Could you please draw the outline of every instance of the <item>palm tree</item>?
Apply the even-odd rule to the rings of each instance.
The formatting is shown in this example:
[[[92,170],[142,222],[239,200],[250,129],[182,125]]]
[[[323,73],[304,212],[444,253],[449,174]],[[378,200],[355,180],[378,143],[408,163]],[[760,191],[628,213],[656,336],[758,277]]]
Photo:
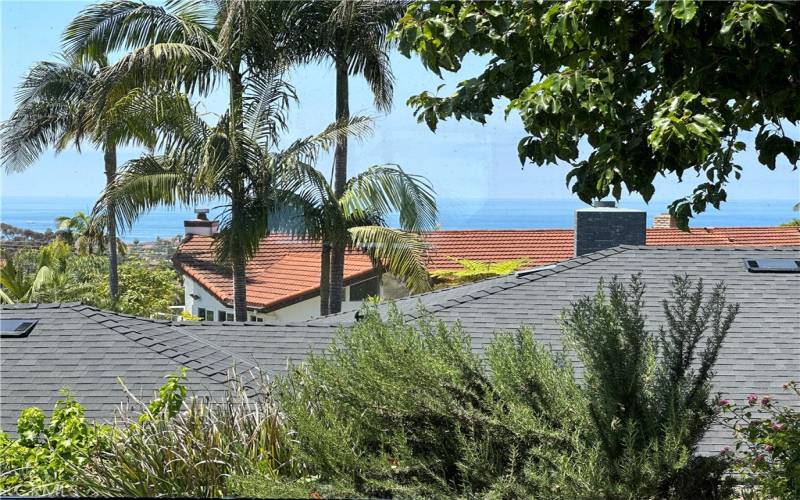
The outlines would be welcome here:
[[[155,121],[170,114],[159,105],[159,95],[142,92],[112,95],[100,99],[90,90],[109,63],[101,51],[89,59],[66,55],[58,62],[39,62],[31,69],[18,88],[16,108],[9,120],[0,125],[0,160],[8,173],[21,171],[33,164],[49,146],[59,152],[73,145],[79,150],[82,142],[87,141],[103,151],[106,185],[112,184],[117,173],[117,147],[129,144],[141,144],[151,148],[156,144]],[[108,235],[109,289],[113,301],[118,297],[118,250],[116,225],[113,217],[107,221],[104,228]],[[116,213],[112,204],[104,208],[107,213]]]
[[[112,186],[103,194],[103,198],[114,203],[121,224],[128,226],[142,213],[158,205],[192,205],[201,201],[222,200],[223,213],[220,232],[215,242],[216,260],[233,268],[234,291],[239,282],[244,289],[244,268],[271,227],[270,220],[274,214],[278,221],[287,214],[287,208],[300,206],[302,197],[319,174],[313,166],[320,152],[332,148],[341,133],[362,133],[368,129],[369,120],[355,117],[345,126],[334,125],[317,135],[295,141],[284,149],[279,149],[277,132],[285,127],[285,110],[290,88],[279,78],[275,77],[261,84],[260,100],[248,100],[243,113],[244,130],[237,137],[245,160],[241,166],[231,163],[230,113],[224,114],[215,126],[208,125],[191,106],[172,118],[184,124],[163,136],[170,147],[162,154],[147,154],[126,163]],[[234,296],[237,320],[246,314],[246,302]],[[242,281],[237,281],[237,265],[241,261]]]
[[[259,139],[266,131],[259,128],[281,126],[280,120],[261,121],[264,106],[273,110],[287,103],[291,88],[279,80],[280,73],[299,58],[296,30],[289,29],[303,6],[294,2],[249,2],[245,0],[189,0],[170,2],[167,8],[126,0],[113,0],[91,6],[80,13],[65,31],[65,42],[69,52],[86,57],[126,49],[131,51],[104,72],[95,92],[102,96],[112,96],[138,88],[183,88],[184,92],[206,95],[223,81],[227,84],[229,108],[215,127],[208,127],[199,119],[184,122],[189,129],[176,134],[167,134],[164,156],[148,155],[130,165],[129,172],[141,172],[145,182],[156,182],[150,173],[161,172],[163,183],[151,199],[161,202],[184,202],[208,195],[223,195],[229,200],[226,221],[220,241],[220,257],[231,263],[233,280],[235,319],[246,321],[245,263],[253,251],[253,236],[265,233],[266,219],[256,219],[264,215],[262,201],[257,195],[260,180],[252,176],[261,172],[256,165],[248,164],[254,145],[246,139],[245,114],[249,113]],[[193,170],[204,177],[187,184],[182,174]],[[128,209],[136,210],[153,204],[140,198]],[[203,147],[204,158],[189,150],[189,144]],[[120,218],[130,221],[134,213],[125,213]]]
[[[93,217],[78,210],[73,216],[60,216],[55,219],[56,227],[60,237],[73,246],[80,255],[104,254],[111,240],[106,235],[107,218],[103,217]],[[122,240],[117,240],[117,253],[123,255],[127,254],[127,246]]]
[[[405,282],[412,291],[419,292],[429,289],[429,279],[424,263],[425,245],[417,233],[433,229],[437,223],[437,210],[432,188],[425,178],[405,173],[398,165],[372,166],[346,182],[344,191],[338,197],[329,182],[320,174],[316,174],[312,182],[306,184],[311,187],[300,194],[302,219],[290,222],[286,229],[298,236],[324,242],[321,258],[320,293],[320,315],[329,314],[331,245],[365,251],[377,265],[383,267]],[[386,227],[386,215],[399,211],[401,230]]]
[[[316,56],[329,58],[334,65],[336,77],[336,120],[346,122],[349,117],[349,76],[359,74],[364,76],[372,91],[376,108],[381,111],[388,111],[392,104],[394,80],[389,63],[387,35],[404,13],[408,4],[406,0],[339,0],[335,2],[316,2],[317,11],[327,15],[323,22],[322,33],[315,45]],[[330,306],[330,313],[340,312],[342,302],[345,247],[339,242],[327,242],[332,244]],[[343,196],[348,176],[347,169],[348,140],[343,135],[335,147],[333,185],[335,197]]]
[[[37,268],[35,273],[27,272],[25,268],[18,263],[12,258],[5,261],[0,271],[0,302],[10,304],[32,302],[36,301],[40,290],[53,278],[53,271],[47,266],[41,266]]]

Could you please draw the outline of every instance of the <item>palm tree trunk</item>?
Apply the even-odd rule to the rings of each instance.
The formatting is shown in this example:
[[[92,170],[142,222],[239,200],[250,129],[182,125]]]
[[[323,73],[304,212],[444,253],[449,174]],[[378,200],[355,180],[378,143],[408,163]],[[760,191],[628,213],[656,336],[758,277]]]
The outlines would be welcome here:
[[[331,259],[331,245],[326,242],[322,242],[321,260],[320,283],[320,315],[323,316],[329,314],[330,275]]]
[[[332,247],[331,266],[329,313],[340,313],[343,297],[343,279],[345,251],[345,244],[337,243]],[[342,123],[349,120],[349,90],[347,57],[339,55],[336,61],[336,121]],[[337,141],[334,157],[334,193],[337,199],[344,193],[347,176],[347,154],[348,142],[347,137],[344,133]]]
[[[231,220],[232,234],[228,236],[233,238],[232,247],[233,286],[234,298],[234,313],[235,321],[243,322],[247,320],[246,269],[246,256],[243,244],[239,240],[241,234],[245,230],[242,223],[244,204],[245,190],[243,178],[245,168],[243,164],[244,160],[239,141],[238,133],[243,127],[242,117],[243,109],[243,90],[242,77],[239,71],[238,62],[229,73],[230,83],[230,120],[229,124],[230,150],[231,162],[234,167],[231,173]],[[240,61],[239,56],[234,54],[232,61]]]
[[[329,313],[334,314],[340,312],[342,303],[344,299],[343,277],[344,269],[344,263],[345,245],[337,242],[333,246],[331,258],[330,287]]]
[[[234,302],[234,313],[235,321],[247,321],[246,279],[245,266],[244,262],[237,258],[233,263],[233,280]]]
[[[112,301],[116,301],[119,295],[118,282],[118,265],[115,204],[112,200],[108,200],[106,208],[107,216],[108,249],[109,267],[109,290]],[[104,150],[104,162],[107,188],[113,184],[116,176],[117,167],[116,146],[106,143]]]

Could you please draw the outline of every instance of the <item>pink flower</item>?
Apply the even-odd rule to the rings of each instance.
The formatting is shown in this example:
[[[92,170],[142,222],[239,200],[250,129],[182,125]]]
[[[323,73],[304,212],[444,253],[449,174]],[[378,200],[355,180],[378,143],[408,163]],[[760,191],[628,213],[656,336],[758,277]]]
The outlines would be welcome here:
[[[770,402],[770,396],[768,395],[766,395],[762,398],[761,403],[764,406],[769,406]]]
[[[755,405],[758,399],[758,397],[756,394],[752,393],[747,396],[747,398],[748,404],[751,406]]]
[[[729,400],[725,399],[721,400],[720,400],[718,404],[719,406],[724,407],[730,406],[731,402]]]
[[[765,458],[763,454],[759,454],[755,457],[755,461],[758,463],[762,462],[766,459]]]
[[[721,455],[728,455],[732,453],[732,450],[730,446],[726,446],[722,448],[720,452]]]
[[[772,452],[774,449],[773,445],[769,444],[765,445],[765,451],[770,452]]]
[[[779,431],[783,429],[784,428],[784,424],[775,422],[777,423],[773,423],[771,427],[773,431]]]

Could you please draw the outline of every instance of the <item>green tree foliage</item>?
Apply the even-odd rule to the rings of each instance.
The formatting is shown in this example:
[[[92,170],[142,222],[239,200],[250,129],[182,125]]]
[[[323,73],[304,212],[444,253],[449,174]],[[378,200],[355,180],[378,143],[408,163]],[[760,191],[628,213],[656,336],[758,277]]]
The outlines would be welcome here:
[[[724,285],[717,285],[708,298],[704,297],[702,280],[695,285],[688,278],[675,276],[671,300],[663,303],[666,322],[655,336],[646,329],[644,311],[644,284],[635,276],[627,287],[615,278],[609,285],[607,294],[601,283],[595,296],[582,299],[563,315],[564,332],[585,368],[585,384],[591,419],[599,444],[608,477],[602,484],[601,491],[610,496],[663,497],[674,493],[673,486],[695,472],[692,458],[696,446],[717,416],[719,408],[711,394],[712,370],[722,344],[738,311],[738,306],[726,306]],[[700,353],[701,340],[706,348]]]
[[[529,262],[528,258],[520,258],[494,262],[483,262],[475,260],[465,259],[452,259],[463,267],[459,270],[438,270],[430,273],[436,288],[441,288],[459,284],[477,281],[492,277],[503,276],[514,272]]]
[[[587,203],[610,194],[619,200],[624,188],[650,200],[654,193],[654,179],[661,174],[678,176],[695,172],[705,178],[690,195],[669,205],[681,228],[687,226],[689,216],[726,201],[726,183],[742,174],[735,155],[748,147],[739,139],[743,131],[754,131],[759,163],[774,170],[781,155],[796,169],[800,155],[800,141],[784,129],[783,123],[800,121],[800,88],[796,82],[800,69],[800,4],[789,2],[713,2],[696,0],[643,2],[598,2],[582,0],[566,2],[415,2],[399,23],[400,50],[406,55],[416,51],[426,68],[434,72],[458,71],[468,53],[491,56],[483,73],[460,83],[452,95],[441,97],[425,91],[409,100],[419,119],[435,131],[438,121],[449,118],[483,121],[492,113],[495,99],[508,98],[506,113],[519,112],[527,134],[518,144],[519,160],[541,165],[561,161],[572,165],[567,180],[576,196]],[[592,147],[588,156],[578,153],[582,142]]]
[[[0,299],[6,303],[27,302],[66,302],[79,301],[101,308],[146,317],[159,313],[170,313],[170,307],[181,301],[182,291],[177,274],[168,262],[149,263],[137,258],[126,259],[118,268],[120,289],[117,300],[112,299],[108,289],[108,260],[98,255],[76,255],[64,241],[57,240],[37,250],[25,250],[17,253],[6,261],[0,271]]]
[[[586,485],[586,441],[587,406],[573,377],[569,363],[535,343],[529,330],[499,336],[489,349],[485,363],[472,351],[469,339],[459,328],[425,320],[416,325],[406,324],[395,310],[385,322],[373,308],[366,318],[342,333],[323,355],[311,355],[303,365],[294,366],[278,391],[295,437],[295,458],[306,466],[308,474],[319,476],[321,484],[335,485],[340,494],[365,496],[461,496],[549,494]]]
[[[0,432],[0,495],[36,495],[77,494],[74,484],[74,468],[84,466],[93,450],[104,447],[111,435],[110,428],[91,424],[86,421],[83,407],[64,390],[64,399],[57,401],[47,426],[44,413],[38,408],[33,407],[23,410],[18,420],[17,439],[11,439],[8,434]]]
[[[800,498],[800,412],[797,408],[800,396],[800,384],[791,380],[783,386],[794,400],[794,407],[789,404],[780,405],[768,395],[749,394],[746,402],[739,404],[726,400],[720,401],[721,406],[730,413],[724,420],[724,425],[736,433],[737,439],[735,450],[725,449],[722,453],[735,455],[733,471],[741,475],[747,492],[754,498],[777,498],[796,499]]]

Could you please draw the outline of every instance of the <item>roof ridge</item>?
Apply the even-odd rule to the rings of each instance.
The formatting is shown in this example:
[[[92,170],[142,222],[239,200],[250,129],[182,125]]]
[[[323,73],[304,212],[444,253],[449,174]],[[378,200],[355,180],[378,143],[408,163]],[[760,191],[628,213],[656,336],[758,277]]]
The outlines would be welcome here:
[[[465,286],[512,277],[519,281],[504,287],[500,286],[494,287],[490,286],[489,289],[479,289],[461,296],[461,300],[450,298],[440,303],[433,303],[426,306],[427,312],[436,312],[469,302],[532,282],[552,275],[571,270],[596,261],[631,250],[637,249],[637,246],[621,245],[588,253],[546,266],[542,266],[523,272],[523,276],[512,273],[499,277],[471,283],[441,290],[439,291],[448,291]],[[415,314],[405,313],[412,319],[419,318],[419,313]],[[471,295],[478,292],[484,292],[478,296]],[[491,288],[498,288],[492,292]],[[572,263],[576,265],[568,265]]]
[[[453,298],[447,299],[440,303],[426,304],[429,313],[434,308],[439,311],[509,289],[555,274],[565,271],[614,255],[640,247],[627,245],[620,245],[610,248],[588,253],[545,266],[540,269],[533,268],[528,275],[518,276],[514,273],[485,279],[480,281],[461,284],[451,287],[426,292],[399,299],[393,302],[416,300],[421,303],[419,298],[441,293],[451,292],[460,288],[473,287],[477,284],[505,280],[512,276],[521,281],[510,286],[502,287],[497,286],[498,290],[492,291],[481,289],[462,295],[469,298],[460,302]],[[307,324],[350,314],[354,311],[346,311],[308,320],[301,324]],[[403,313],[412,319],[416,319],[420,316],[409,313]],[[473,297],[470,293],[485,292],[479,297]],[[572,262],[578,265],[566,266]],[[445,306],[447,302],[453,302],[452,304]]]
[[[196,372],[211,379],[215,382],[223,384],[227,383],[229,379],[227,373],[233,367],[220,361],[206,362],[189,356],[188,352],[179,350],[174,346],[164,343],[162,338],[157,339],[150,345],[140,342],[141,338],[153,338],[143,332],[134,330],[117,321],[117,317],[128,318],[166,328],[199,343],[215,352],[221,352],[238,362],[240,362],[250,370],[255,369],[259,371],[259,367],[240,357],[236,354],[216,344],[185,331],[179,331],[168,322],[108,311],[84,304],[82,308],[72,308],[78,313],[100,325],[119,334],[128,340],[157,354],[172,360],[183,366],[187,366],[188,362],[195,361],[201,365],[197,367],[190,367]],[[178,361],[179,356],[187,357],[189,361]],[[156,345],[164,346],[163,350],[155,349]],[[174,351],[174,355],[166,354],[169,350]],[[86,314],[87,310],[93,311],[93,314]],[[204,367],[211,373],[203,372]],[[225,366],[218,367],[212,366],[221,364]],[[100,315],[103,319],[98,319],[96,315]],[[123,332],[119,329],[129,330]]]

